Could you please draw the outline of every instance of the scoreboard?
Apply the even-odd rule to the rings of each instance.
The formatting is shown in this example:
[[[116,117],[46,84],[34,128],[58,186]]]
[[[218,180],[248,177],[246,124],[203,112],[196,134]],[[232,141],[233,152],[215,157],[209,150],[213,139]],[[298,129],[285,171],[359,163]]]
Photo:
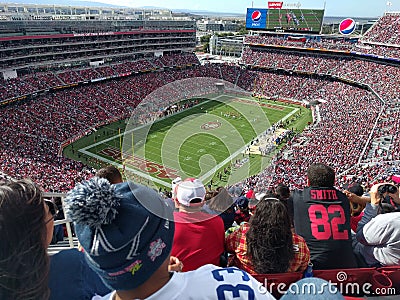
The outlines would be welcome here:
[[[324,9],[311,9],[289,8],[270,9],[260,8],[248,8],[246,16],[246,28],[253,30],[263,30],[285,32],[302,32],[319,33],[321,29],[324,15]]]

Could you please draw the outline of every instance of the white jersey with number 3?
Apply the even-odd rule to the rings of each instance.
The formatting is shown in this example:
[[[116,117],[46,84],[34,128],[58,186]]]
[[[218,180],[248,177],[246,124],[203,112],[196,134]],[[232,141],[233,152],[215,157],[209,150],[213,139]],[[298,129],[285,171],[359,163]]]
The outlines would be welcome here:
[[[180,273],[174,273],[172,277],[166,285],[158,291],[145,300],[163,300],[186,299],[184,300],[205,299],[225,300],[232,299],[240,299],[247,300],[266,299],[270,300],[275,299],[260,283],[247,273],[237,268],[220,268],[213,265],[206,265],[193,271]],[[103,297],[96,296],[91,300],[113,300],[115,291]]]

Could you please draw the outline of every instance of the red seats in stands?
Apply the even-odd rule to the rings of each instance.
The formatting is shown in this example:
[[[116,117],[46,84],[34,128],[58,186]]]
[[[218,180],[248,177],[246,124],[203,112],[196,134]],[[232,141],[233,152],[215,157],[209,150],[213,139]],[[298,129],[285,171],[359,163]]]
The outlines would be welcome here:
[[[347,300],[358,299],[357,296],[373,296],[377,290],[386,292],[380,296],[400,294],[400,266],[391,266],[393,267],[371,268],[337,269],[327,270],[313,270],[314,276],[325,280],[335,285]],[[252,275],[267,288],[272,294],[279,299],[292,283],[294,283],[303,277],[302,273],[297,272],[295,273],[261,274]]]
[[[391,267],[386,267],[378,268],[378,271],[390,278],[390,279],[392,282],[392,287],[396,289],[396,294],[399,295],[400,293],[400,266],[389,266]]]
[[[320,270],[314,270],[314,276],[328,281],[336,285],[341,292],[345,295],[353,296],[364,295],[363,286],[366,284],[371,284],[372,279],[371,278],[372,274],[377,273],[376,268],[353,268],[349,269],[342,269]],[[357,282],[357,286],[353,284]]]

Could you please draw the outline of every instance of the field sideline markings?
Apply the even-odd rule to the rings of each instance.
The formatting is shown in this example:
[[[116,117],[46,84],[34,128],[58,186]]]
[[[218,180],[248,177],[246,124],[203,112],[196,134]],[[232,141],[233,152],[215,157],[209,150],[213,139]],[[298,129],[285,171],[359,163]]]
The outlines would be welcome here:
[[[241,148],[239,148],[236,152],[220,163],[216,166],[218,169],[224,165],[231,159],[235,157],[246,149],[251,143],[251,141],[249,141],[246,145]],[[280,120],[277,122],[283,122],[294,114],[299,110],[299,108],[287,107],[292,109],[292,112],[286,115]],[[188,167],[191,169],[197,169],[197,167],[193,167],[190,165],[183,162],[180,162],[180,165],[183,165]],[[265,133],[263,131],[256,137],[258,138]],[[189,146],[189,148],[195,149],[199,149],[197,147],[193,147]],[[150,148],[155,148],[152,146],[150,146]],[[223,151],[216,150],[216,151],[221,152]],[[210,166],[211,167],[210,165],[205,164],[206,166]],[[167,153],[170,151],[166,151]],[[205,176],[204,174],[202,178]],[[205,173],[208,174],[209,172]],[[210,172],[212,170],[211,168]]]
[[[240,96],[235,97],[229,96],[235,99],[239,99],[244,100],[247,102],[254,102],[255,104],[259,104],[261,103],[266,104],[270,104],[272,106],[279,106],[285,108],[297,109],[290,106],[282,104],[276,103],[271,104],[271,103],[263,101],[252,99],[254,98],[248,98],[238,97]],[[265,107],[265,108],[273,110],[274,109],[266,106]],[[297,104],[300,105],[300,104],[301,103]],[[271,101],[270,99],[269,101]]]
[[[125,170],[127,170],[132,173],[136,174],[148,180],[153,181],[157,183],[166,187],[172,186],[168,183],[157,178],[147,174],[148,173],[137,172],[137,170],[125,165]],[[121,167],[123,163],[117,163],[121,161],[119,160],[110,160],[107,158],[88,152],[85,149],[85,152],[82,152],[92,157],[107,163],[111,165],[113,165],[117,167]]]
[[[223,161],[217,165],[200,177],[200,180],[204,181],[208,177],[226,164],[241,153],[249,146],[251,145],[251,142],[250,142],[246,144],[246,145],[239,149]],[[276,123],[283,122],[294,114],[299,110],[299,108],[295,108],[291,113],[287,115]],[[263,133],[265,132],[263,132],[256,137],[259,138],[263,135]],[[271,125],[270,129],[272,127]]]
[[[121,163],[117,163],[106,158],[90,152],[88,149],[94,148],[100,145],[104,144],[111,145],[107,142],[114,140],[119,137],[124,135],[126,133],[130,133],[134,131],[149,125],[150,124],[142,124],[141,126],[137,127],[125,132],[125,131],[121,133],[93,144],[87,146],[78,150],[80,152],[88,156],[107,163],[117,166],[121,167],[122,165]],[[149,180],[156,182],[161,185],[168,187],[170,187],[170,184],[155,177],[149,175],[138,170],[125,166],[125,168],[134,174]],[[219,99],[221,97],[226,97],[226,95],[219,95],[217,96],[193,106],[192,108],[202,105],[211,101]],[[157,120],[157,122],[173,116],[175,116],[175,113],[164,118]],[[153,161],[144,158],[150,162]],[[233,96],[228,96],[231,97]]]
[[[137,127],[125,132],[118,134],[106,139],[90,145],[80,149],[78,151],[88,156],[113,165],[120,166],[122,165],[108,159],[104,157],[92,153],[86,150],[99,146],[98,145],[106,144],[110,141],[114,140],[119,137],[124,135],[126,133],[130,133],[134,131],[149,125],[150,124],[142,124],[141,126]],[[241,153],[251,144],[251,141],[244,146],[240,148],[220,163],[215,166],[210,170],[201,176],[200,179],[204,180],[219,169],[228,163],[228,162]],[[148,180],[150,180],[167,187],[170,187],[170,184],[168,183],[141,171],[125,166],[126,169],[133,173]],[[258,101],[252,99],[248,99],[240,97],[228,95],[219,95],[215,97],[191,107],[192,108],[202,105],[213,100],[216,100],[222,97],[252,101],[257,105]],[[277,122],[283,122],[297,112],[300,108],[294,108],[278,104],[273,104],[275,105],[293,109],[293,111]],[[167,118],[174,116],[174,114],[158,120],[155,122],[158,122]],[[264,131],[263,131],[255,138],[259,138],[263,135]],[[150,162],[154,162],[146,158],[144,158]]]
[[[125,131],[111,137],[98,142],[85,147],[80,149],[79,151],[80,151],[83,153],[81,150],[86,150],[97,146],[105,143],[111,140],[113,140],[119,137],[124,135],[126,133],[130,133],[136,130],[138,130],[144,127],[150,125],[148,124],[143,124],[138,127],[136,127],[125,132]],[[190,108],[190,109],[196,107],[217,99],[227,95],[220,95],[213,98],[198,104],[197,104]],[[159,122],[168,118],[175,116],[177,114],[172,114],[157,120],[153,123]]]

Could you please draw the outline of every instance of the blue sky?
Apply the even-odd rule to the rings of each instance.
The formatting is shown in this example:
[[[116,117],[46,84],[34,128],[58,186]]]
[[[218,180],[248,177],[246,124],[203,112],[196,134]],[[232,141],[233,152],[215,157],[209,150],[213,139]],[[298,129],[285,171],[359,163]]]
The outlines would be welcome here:
[[[247,7],[251,7],[253,2],[255,8],[266,8],[268,0],[221,0],[188,0],[184,1],[180,0],[169,0],[167,1],[157,0],[98,0],[96,1],[106,3],[132,7],[153,6],[174,9],[180,8],[196,10],[205,10],[223,12],[245,13]],[[400,0],[389,0],[393,5],[387,6],[388,0],[330,0],[326,0],[326,16],[361,17],[374,17],[381,16],[388,9],[391,11],[400,11]],[[284,3],[301,3],[301,8],[324,8],[324,0],[293,0],[291,1],[283,1]]]

